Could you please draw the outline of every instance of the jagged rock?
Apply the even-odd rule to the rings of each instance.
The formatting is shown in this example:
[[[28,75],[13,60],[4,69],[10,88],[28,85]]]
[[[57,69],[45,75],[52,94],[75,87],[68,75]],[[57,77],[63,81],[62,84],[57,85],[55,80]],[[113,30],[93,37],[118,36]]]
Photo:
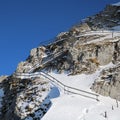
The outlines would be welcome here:
[[[75,26],[71,29],[70,30],[70,34],[75,35],[79,35],[81,33],[90,31],[91,29],[87,23],[82,23],[79,25]]]
[[[4,85],[2,85],[4,88],[5,93],[3,100],[3,104],[1,112],[2,112],[2,116],[0,116],[0,119],[3,120],[8,120],[6,119],[15,120],[19,120],[24,118],[33,113],[38,109],[40,108],[40,105],[42,105],[44,100],[45,100],[50,88],[49,89],[49,84],[46,80],[38,78],[33,80],[27,79],[19,79],[12,76],[11,76],[7,78],[9,79],[4,80],[2,84]],[[45,111],[40,111],[43,112]]]
[[[119,40],[115,42],[109,42],[118,39],[114,37],[114,33],[110,33],[112,38],[107,39],[105,35],[95,34],[83,35],[87,32],[89,32],[92,30],[101,30],[101,31],[114,29],[115,26],[119,25],[120,15],[120,6],[111,5],[107,5],[105,9],[97,14],[89,17],[85,19],[77,25],[73,26],[70,30],[66,32],[62,32],[59,34],[57,36],[54,40],[54,42],[48,45],[44,46],[40,46],[37,48],[32,49],[28,58],[25,62],[21,62],[18,66],[16,72],[29,72],[30,69],[34,66],[38,64],[40,64],[47,61],[51,58],[55,56],[55,52],[56,53],[63,50],[69,50],[68,54],[64,54],[61,58],[60,61],[57,57],[58,60],[54,60],[54,63],[52,62],[46,65],[42,66],[41,65],[38,69],[36,66],[36,70],[38,70],[41,68],[46,67],[46,69],[57,69],[58,71],[62,71],[67,70],[74,71],[74,62],[76,65],[79,61],[80,63],[78,64],[82,64],[83,61],[87,66],[87,62],[91,68],[87,69],[87,73],[92,73],[91,71],[95,72],[94,71],[100,65],[105,65],[111,62],[115,63],[119,62],[120,58],[120,52],[119,48],[120,44]],[[84,66],[83,69],[77,67],[77,71],[74,72],[76,73],[82,73],[79,71],[86,71]],[[98,39],[100,39],[105,42],[92,42]],[[96,59],[97,63],[94,63],[92,59]],[[81,67],[81,65],[78,65],[79,66]]]
[[[19,63],[17,68],[16,71],[17,73],[21,73],[26,72],[32,67],[32,64],[27,62],[26,60],[25,62],[21,62]]]
[[[57,39],[63,39],[68,37],[69,32],[62,32],[57,35]]]
[[[93,16],[88,17],[85,21],[89,25],[91,29],[95,30],[100,29],[108,29],[118,25],[119,24],[120,16],[120,12],[118,12],[120,8],[120,6],[108,5],[107,5],[105,9],[99,13]]]
[[[22,62],[19,63],[17,68],[16,73],[20,73],[18,72],[22,73],[25,72],[29,72],[30,69],[35,65],[42,62],[43,58],[46,57],[46,52],[45,54],[46,48],[44,46],[40,46],[40,47],[32,49],[30,52],[30,55],[26,61]]]
[[[100,76],[99,77],[95,82],[92,87],[92,90],[96,91],[96,92],[105,96],[109,96],[115,99],[120,100],[120,78],[119,80],[120,76],[120,64],[118,64],[113,67],[111,67],[102,71]]]

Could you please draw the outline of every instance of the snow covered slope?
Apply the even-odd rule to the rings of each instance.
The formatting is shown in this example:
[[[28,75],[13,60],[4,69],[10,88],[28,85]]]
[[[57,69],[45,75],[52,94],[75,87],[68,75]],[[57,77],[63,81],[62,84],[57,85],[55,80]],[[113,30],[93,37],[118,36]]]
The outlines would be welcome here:
[[[106,120],[104,119],[111,120],[120,120],[120,115],[119,117],[120,112],[120,108],[117,107],[116,102],[115,100],[108,98],[102,97],[100,98],[100,102],[95,101],[75,95],[61,95],[60,97],[52,99],[52,105],[51,107],[42,119],[43,120]],[[107,118],[105,118],[105,111],[107,115]]]
[[[92,99],[83,97],[78,95],[70,94],[68,93],[64,94],[63,91],[60,91],[60,96],[59,96],[55,98],[51,99],[52,103],[52,105],[48,111],[42,119],[43,120],[106,120],[104,119],[111,120],[120,120],[120,115],[119,117],[120,111],[120,102],[117,104],[115,99],[110,99],[112,98],[100,96],[99,99],[101,101],[96,101]],[[109,63],[111,64],[109,64],[105,66],[101,66],[98,71],[97,70],[94,74],[88,75],[83,74],[81,75],[69,76],[68,77],[66,73],[61,74],[57,74],[56,72],[50,74],[65,84],[77,88],[81,88],[87,91],[91,91],[90,88],[91,85],[99,75],[101,71],[105,68],[108,68],[115,65]],[[57,94],[56,93],[55,90],[53,96]]]

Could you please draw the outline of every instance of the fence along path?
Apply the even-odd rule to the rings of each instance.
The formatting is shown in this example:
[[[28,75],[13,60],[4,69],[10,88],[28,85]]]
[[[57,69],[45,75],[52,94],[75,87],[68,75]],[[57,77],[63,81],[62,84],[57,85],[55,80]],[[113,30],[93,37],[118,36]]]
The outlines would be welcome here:
[[[65,84],[61,82],[57,79],[45,72],[41,72],[41,76],[42,74],[45,78],[46,76],[51,82],[51,80],[55,82],[58,86],[62,87],[63,90],[64,88],[64,92],[66,92],[79,95],[85,97],[97,100],[98,102],[99,100],[98,99],[99,95],[94,93],[83,90],[76,88],[66,85]]]
[[[41,71],[42,72],[30,73],[17,73],[13,74],[15,75],[15,77],[23,79],[27,78],[26,79],[30,78],[39,77],[45,77],[43,78],[47,79],[52,83],[63,90],[64,90],[64,93],[69,93],[78,95],[92,99],[99,101],[98,96],[99,98],[99,95],[94,93],[83,90],[76,88],[66,85],[57,79],[45,72]]]

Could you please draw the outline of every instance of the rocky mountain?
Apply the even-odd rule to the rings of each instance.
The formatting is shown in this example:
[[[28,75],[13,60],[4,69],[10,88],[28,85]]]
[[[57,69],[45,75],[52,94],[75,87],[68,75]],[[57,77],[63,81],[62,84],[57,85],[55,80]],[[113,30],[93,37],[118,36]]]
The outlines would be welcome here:
[[[105,96],[109,96],[115,99],[120,100],[120,79],[119,81],[120,75],[120,4],[112,4],[114,5],[109,5],[102,11],[95,15],[88,17],[84,20],[78,24],[74,26],[67,32],[63,32],[57,35],[54,40],[46,42],[49,44],[42,44],[36,48],[33,48],[30,52],[30,54],[26,60],[18,64],[16,71],[10,76],[4,78],[0,78],[0,87],[4,92],[3,98],[4,99],[0,100],[2,104],[0,107],[0,120],[26,120],[30,118],[33,120],[37,120],[42,118],[47,111],[51,105],[49,98],[49,93],[52,88],[48,80],[48,76],[45,74],[41,76],[40,70],[48,72],[56,70],[58,73],[67,72],[68,75],[84,74],[88,75],[93,73],[103,67],[107,65],[101,72],[98,78],[94,82],[91,88],[94,91]]]
[[[118,24],[120,25],[119,17],[120,15],[120,9],[119,11],[120,7],[119,5],[115,5],[115,4],[113,5],[107,5],[105,9],[99,13],[93,16],[88,17],[85,21],[90,26],[92,30],[105,29],[110,29],[110,28],[114,30],[112,27],[119,25]]]

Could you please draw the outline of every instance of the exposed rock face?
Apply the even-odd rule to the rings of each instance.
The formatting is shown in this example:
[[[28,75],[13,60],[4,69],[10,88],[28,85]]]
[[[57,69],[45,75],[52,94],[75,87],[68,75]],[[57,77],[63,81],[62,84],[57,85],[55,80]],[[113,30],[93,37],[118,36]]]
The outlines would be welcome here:
[[[106,39],[98,35],[87,35],[85,36],[79,37],[79,39],[74,37],[74,38],[71,37],[67,40],[63,42],[66,42],[62,44],[63,48],[64,48],[68,49],[68,53],[60,58],[56,60],[52,63],[46,68],[56,69],[60,72],[64,71],[64,70],[68,71],[72,74],[85,73],[91,73],[95,72],[97,68],[101,65],[103,65],[101,66],[111,63],[109,62],[117,63],[117,60],[119,63],[119,57],[120,51],[119,53],[120,36],[117,41],[113,41],[117,39],[113,38]],[[102,41],[94,42],[94,40],[93,41],[89,39],[102,39],[104,40]],[[85,41],[87,42],[82,42]]]
[[[32,67],[33,66],[37,63],[41,63],[44,57],[46,57],[46,48],[42,46],[40,46],[40,47],[32,49],[30,52],[30,55],[26,61],[19,63],[16,71],[17,72],[23,73],[24,72],[29,72],[29,71]]]
[[[115,99],[120,100],[120,64],[117,65],[113,67],[111,67],[102,71],[100,76],[99,77],[95,82],[92,87],[92,89],[96,92],[105,96],[109,96]]]
[[[2,104],[3,105],[1,111],[2,115],[0,116],[0,120],[19,120],[24,119],[30,115],[33,116],[34,112],[38,110],[39,110],[40,115],[35,119],[41,118],[45,113],[49,107],[50,105],[50,101],[45,102],[46,99],[49,92],[50,87],[48,82],[41,78],[35,78],[31,80],[32,79],[26,79],[20,80],[22,79],[14,78],[13,76],[9,76],[2,84],[3,88],[5,92],[4,94],[5,94],[3,99]]]
[[[91,30],[91,29],[87,23],[81,23],[81,24],[73,27],[70,31],[71,34],[77,34],[87,32]]]
[[[120,18],[120,13],[119,9],[120,11],[120,6],[111,5],[107,5],[107,6],[104,10],[97,14],[93,16],[88,17],[86,20],[86,21],[91,28],[91,29],[95,30],[100,29],[107,29],[111,27],[117,26],[118,25],[120,21],[119,22]]]
[[[63,50],[68,50],[68,53],[63,55],[58,58],[60,59],[55,59],[54,62],[47,64],[46,69],[51,70],[57,69],[58,71],[59,72],[68,71],[72,74],[85,73],[93,73],[99,66],[100,65],[105,65],[111,62],[116,63],[120,60],[119,56],[120,37],[119,35],[115,36],[113,32],[104,34],[104,29],[113,29],[113,27],[119,25],[120,15],[120,6],[108,5],[104,10],[97,14],[93,16],[91,16],[86,19],[81,23],[73,27],[67,32],[63,32],[58,35],[53,43],[53,44],[48,45],[43,47],[43,46],[36,48],[32,49],[28,58],[25,62],[21,62],[18,66],[16,72],[29,72],[30,69],[34,66],[38,64],[40,64],[46,61],[55,56],[55,52],[56,53]],[[99,33],[90,33],[91,30],[101,30],[101,34]],[[53,54],[52,57],[48,55]],[[85,33],[89,33],[90,34],[85,34]],[[109,37],[107,37],[108,35],[109,34]]]
[[[112,59],[111,59],[114,64],[114,67],[111,67],[102,71],[100,76],[99,77],[95,82],[92,87],[92,89],[98,93],[103,95],[105,96],[109,96],[115,99],[120,100],[120,78],[119,80],[120,76],[120,40],[114,43],[113,44],[114,50],[111,55],[110,55]],[[106,54],[106,58],[109,58],[108,54]],[[111,47],[112,49],[112,46]]]

